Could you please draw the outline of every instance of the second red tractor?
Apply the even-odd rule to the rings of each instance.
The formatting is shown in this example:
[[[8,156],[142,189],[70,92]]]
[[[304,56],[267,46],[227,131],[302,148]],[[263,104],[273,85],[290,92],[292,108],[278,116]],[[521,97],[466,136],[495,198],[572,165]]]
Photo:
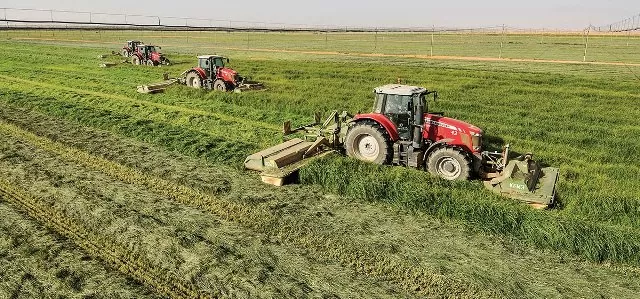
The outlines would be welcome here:
[[[152,46],[154,45],[137,44],[135,50],[130,54],[131,58],[131,63],[135,65],[146,65],[151,66],[170,65],[170,60],[163,55],[163,54],[159,52],[160,47]]]

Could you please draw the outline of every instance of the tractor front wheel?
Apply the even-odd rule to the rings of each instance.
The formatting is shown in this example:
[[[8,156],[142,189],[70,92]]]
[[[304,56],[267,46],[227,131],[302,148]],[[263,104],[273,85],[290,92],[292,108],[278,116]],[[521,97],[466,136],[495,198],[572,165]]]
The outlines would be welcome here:
[[[225,82],[223,80],[219,79],[218,79],[214,81],[214,90],[225,92],[227,91],[227,87]]]
[[[150,59],[146,61],[146,65],[149,66],[155,66],[154,62]]]
[[[393,154],[392,142],[386,130],[377,123],[365,121],[358,123],[349,129],[346,136],[345,143],[346,152],[348,156],[364,161],[371,162],[377,164],[387,164],[391,161]]]
[[[186,75],[186,85],[190,87],[197,88],[201,88],[202,82],[202,81],[199,75],[194,71],[190,72]]]
[[[141,63],[140,59],[138,59],[140,58],[134,55],[132,58],[132,64],[135,65],[140,65]]]
[[[427,169],[432,174],[448,180],[469,180],[471,173],[471,159],[463,152],[459,150],[451,148],[440,148],[433,151],[429,156],[427,163]]]

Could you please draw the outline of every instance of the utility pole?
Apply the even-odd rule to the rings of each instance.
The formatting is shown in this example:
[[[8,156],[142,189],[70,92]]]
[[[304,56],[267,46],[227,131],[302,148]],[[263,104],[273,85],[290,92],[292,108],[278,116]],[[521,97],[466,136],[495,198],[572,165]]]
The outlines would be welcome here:
[[[505,24],[503,24],[502,27],[502,36],[500,44],[500,48],[499,59],[502,59],[502,55],[504,39],[505,35]]]
[[[628,27],[628,29],[627,36],[628,34],[627,43],[627,48],[629,45],[631,35],[632,27],[634,26],[635,22],[635,15],[632,20],[631,18],[630,21],[631,21]]]
[[[584,51],[583,62],[586,62],[587,51],[588,47],[589,33],[590,33],[591,25],[587,29],[585,39],[585,46]]]
[[[325,28],[325,50],[328,49],[328,30],[329,32],[328,24]]]
[[[374,50],[377,50],[377,41],[378,29],[376,26],[375,31],[375,37],[374,46]]]
[[[432,58],[433,54],[433,49],[434,39],[435,25],[432,25],[431,37],[430,50],[430,55]]]

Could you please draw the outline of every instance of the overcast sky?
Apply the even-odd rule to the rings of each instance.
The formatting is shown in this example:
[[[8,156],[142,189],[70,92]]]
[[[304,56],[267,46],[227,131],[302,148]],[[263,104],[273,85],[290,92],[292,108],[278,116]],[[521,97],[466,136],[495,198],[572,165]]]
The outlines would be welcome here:
[[[539,0],[529,1],[507,0],[452,0],[424,1],[416,0],[358,1],[336,0],[309,1],[299,0],[228,0],[224,1],[132,0],[0,0],[0,7],[56,9],[152,15],[219,19],[226,20],[297,24],[331,25],[336,26],[401,27],[479,27],[506,24],[513,27],[532,28],[548,28],[581,29],[590,24],[597,25],[605,25],[640,13],[640,0]]]

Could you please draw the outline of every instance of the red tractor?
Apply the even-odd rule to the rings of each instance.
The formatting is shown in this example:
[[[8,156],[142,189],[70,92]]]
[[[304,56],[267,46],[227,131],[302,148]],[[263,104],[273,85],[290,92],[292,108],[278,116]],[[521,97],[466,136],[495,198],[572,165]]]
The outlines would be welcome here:
[[[135,51],[131,53],[132,61],[131,59],[132,64],[137,65],[159,66],[162,65],[170,65],[169,59],[159,52],[160,47],[158,47],[151,45],[137,44]]]
[[[133,52],[135,52],[137,45],[142,44],[142,42],[141,41],[133,40],[129,40],[131,41],[127,41],[127,45],[124,46],[121,51],[121,55],[124,57],[130,57]]]
[[[198,56],[198,66],[192,68],[184,72],[184,82],[187,86],[195,88],[202,88],[211,90],[226,91],[238,91],[252,89],[262,89],[263,85],[256,82],[250,82],[245,78],[241,76],[234,70],[225,66],[225,62],[228,63],[230,59],[216,55],[205,55],[203,56]]]
[[[332,150],[360,160],[378,164],[396,165],[426,170],[434,175],[447,180],[464,180],[479,178],[485,181],[485,186],[503,195],[522,200],[543,208],[554,202],[558,168],[540,168],[530,153],[510,160],[509,145],[505,146],[503,152],[489,152],[483,150],[483,131],[474,125],[436,113],[429,113],[426,96],[432,94],[436,99],[437,93],[421,87],[392,84],[375,88],[375,98],[372,112],[352,116],[345,112],[339,114],[336,110],[322,123],[317,115],[315,123],[291,130],[290,122],[285,122],[283,134],[288,135],[297,132],[306,132],[304,139],[296,138],[249,156],[245,161],[245,168],[263,171],[261,175],[264,182],[280,185],[303,164],[304,160]]]

